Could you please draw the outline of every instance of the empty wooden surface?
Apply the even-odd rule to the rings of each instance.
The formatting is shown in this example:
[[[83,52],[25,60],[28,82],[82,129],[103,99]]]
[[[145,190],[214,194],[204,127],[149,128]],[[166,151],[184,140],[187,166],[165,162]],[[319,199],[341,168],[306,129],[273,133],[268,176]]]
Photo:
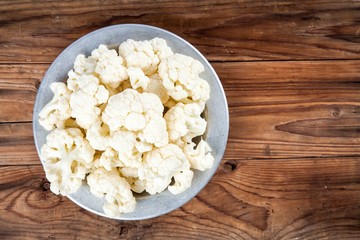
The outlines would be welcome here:
[[[0,239],[360,239],[360,1],[161,1],[0,1]],[[158,26],[178,34],[196,46],[210,61],[220,77],[228,99],[230,115],[230,133],[226,153],[213,179],[198,196],[182,207],[161,217],[142,221],[116,221],[94,215],[80,208],[65,197],[57,196],[51,193],[35,149],[32,133],[32,110],[38,86],[48,66],[62,50],[76,39],[93,30],[106,26],[121,23],[140,23]]]

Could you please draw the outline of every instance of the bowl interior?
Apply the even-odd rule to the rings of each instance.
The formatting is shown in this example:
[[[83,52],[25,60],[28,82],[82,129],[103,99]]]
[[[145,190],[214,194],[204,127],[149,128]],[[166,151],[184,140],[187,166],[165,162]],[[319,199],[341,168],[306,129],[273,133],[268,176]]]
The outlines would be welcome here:
[[[114,48],[127,39],[142,40],[149,40],[153,38],[158,37],[165,39],[175,54],[179,53],[190,56],[200,61],[204,65],[205,71],[200,76],[210,83],[211,90],[211,94],[206,106],[206,116],[208,123],[205,139],[210,145],[215,160],[213,168],[203,172],[196,171],[190,188],[181,194],[173,195],[168,190],[156,195],[137,195],[137,207],[134,212],[121,215],[121,216],[114,219],[125,220],[135,220],[151,218],[167,213],[181,206],[191,199],[206,185],[213,175],[220,162],[225,150],[228,135],[229,123],[228,108],[225,95],[220,81],[212,67],[202,55],[191,45],[180,37],[162,29],[145,25],[133,24],[125,24],[106,27],[90,33],[79,39],[64,50],[55,60],[46,73],[39,88],[35,103],[33,121],[33,127],[35,142],[38,153],[41,147],[46,141],[46,137],[49,132],[44,129],[38,122],[38,114],[47,102],[51,100],[53,96],[49,86],[53,82],[65,81],[67,77],[67,73],[73,66],[75,59],[78,54],[90,55],[92,50],[96,48],[102,43]],[[104,213],[102,207],[104,201],[91,194],[87,185],[83,184],[79,191],[69,196],[70,199],[80,206],[96,214],[107,217]]]

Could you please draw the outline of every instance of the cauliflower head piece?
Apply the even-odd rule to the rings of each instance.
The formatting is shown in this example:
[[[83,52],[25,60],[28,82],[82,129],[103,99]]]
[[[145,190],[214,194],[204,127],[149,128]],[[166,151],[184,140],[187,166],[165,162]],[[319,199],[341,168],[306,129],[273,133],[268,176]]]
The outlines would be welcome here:
[[[56,194],[60,194],[65,196],[76,192],[80,187],[87,172],[86,166],[93,161],[93,157],[95,152],[90,145],[87,140],[83,138],[83,134],[79,129],[75,128],[64,129],[56,128],[46,138],[47,142],[42,147],[40,156],[44,163],[44,167],[47,179],[50,181],[50,190]]]
[[[155,73],[159,64],[161,60],[173,54],[171,49],[167,45],[165,39],[155,38],[151,40],[139,41],[135,41],[130,39],[120,44],[119,49],[119,53],[125,60],[126,64],[128,68],[132,67],[139,68],[147,75],[151,75]]]
[[[134,211],[136,205],[136,201],[133,195],[129,184],[120,174],[118,170],[114,168],[109,171],[103,168],[97,168],[96,170],[90,173],[87,177],[87,182],[90,188],[91,193],[96,196],[101,197],[105,196],[106,202],[103,207],[105,213],[110,216],[117,216],[121,214]]]
[[[173,107],[168,110],[164,117],[166,121],[168,129],[170,141],[172,142],[176,142],[183,137],[185,141],[190,142],[194,137],[202,135],[205,132],[207,123],[201,116],[201,114],[204,109],[204,105],[198,104],[196,103],[184,104],[180,102]]]
[[[214,163],[214,158],[211,154],[211,149],[207,142],[205,142],[202,138],[196,147],[194,142],[186,145],[183,150],[189,161],[192,169],[203,171],[212,167]]]
[[[110,133],[109,127],[105,124],[101,122],[100,118],[98,118],[86,131],[86,138],[89,142],[92,147],[96,150],[103,151],[105,151],[109,145],[110,137],[109,135]]]
[[[96,66],[95,71],[98,75],[103,84],[107,85],[112,88],[116,88],[120,86],[121,82],[127,79],[128,77],[126,69],[123,65],[123,59],[114,49],[110,50],[104,45],[100,45],[98,48],[92,51],[91,56],[96,62]]]
[[[79,54],[76,58],[74,64],[74,69],[71,74],[84,75],[92,74],[95,72],[96,64],[96,60],[90,56],[86,58],[85,55],[81,54]]]
[[[75,118],[78,125],[83,128],[86,129],[90,128],[98,119],[101,112],[100,105],[106,102],[109,97],[109,92],[103,85],[99,85],[100,83],[98,78],[92,75],[82,75],[77,78],[68,78],[68,84],[69,88],[73,91],[70,97],[71,117]]]
[[[191,174],[190,165],[185,155],[181,149],[177,145],[173,144],[168,144],[160,148],[155,149],[152,151],[144,154],[144,162],[142,166],[138,170],[138,175],[140,180],[144,182],[145,190],[152,195],[164,191],[169,185],[171,182],[173,176],[176,183],[168,188],[168,190],[175,194],[185,191],[190,185],[192,180],[193,174]]]
[[[122,92],[112,96],[109,98],[108,103],[102,114],[102,121],[107,124],[112,132],[118,131],[124,129],[130,131],[137,132],[141,141],[148,143],[153,144],[157,147],[163,146],[168,143],[168,135],[166,129],[166,123],[162,116],[164,108],[158,96],[151,93],[140,93],[133,89],[127,89]]]
[[[145,189],[145,182],[139,179],[138,172],[138,168],[127,167],[118,168],[120,173],[126,180],[130,185],[132,191],[138,193],[142,193]]]
[[[149,79],[143,72],[140,68],[131,67],[127,69],[127,72],[129,76],[131,85],[133,89],[139,89],[143,90],[147,89],[148,85],[150,80]]]
[[[53,99],[45,105],[39,114],[39,122],[46,130],[50,131],[56,127],[63,128],[66,120],[70,118],[71,114],[71,109],[69,104],[71,92],[67,87],[65,83],[59,82],[55,82],[50,85],[51,90],[54,94]]]
[[[192,58],[191,57],[176,53],[162,60],[158,67],[158,71],[159,75],[163,81],[164,87],[168,90],[168,95],[177,101],[188,98],[191,98],[191,100],[196,101],[206,102],[209,98],[210,90],[209,84],[204,80],[199,77],[199,74],[204,71],[204,67],[199,61]]]
[[[167,103],[169,100],[169,96],[167,93],[167,89],[163,86],[162,81],[162,80],[158,74],[155,74],[149,77],[149,82],[146,89],[144,89],[145,92],[152,93],[158,96],[163,104]]]

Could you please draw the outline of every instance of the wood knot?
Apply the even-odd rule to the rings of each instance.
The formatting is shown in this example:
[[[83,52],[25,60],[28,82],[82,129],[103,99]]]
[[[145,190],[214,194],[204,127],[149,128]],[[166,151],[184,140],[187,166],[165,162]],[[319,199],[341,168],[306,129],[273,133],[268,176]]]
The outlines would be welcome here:
[[[338,111],[335,111],[331,114],[335,117],[336,117],[340,115]]]
[[[35,88],[38,90],[40,86],[40,81],[38,78],[35,82]]]
[[[120,227],[120,231],[119,234],[120,236],[124,236],[128,234],[128,228],[126,227]]]
[[[236,170],[238,164],[236,164],[238,163],[232,160],[228,160],[230,161],[225,162],[223,166],[223,167],[226,172],[230,172]]]
[[[48,181],[45,179],[43,179],[40,185],[41,189],[44,191],[48,191],[50,189],[50,185],[49,181]]]

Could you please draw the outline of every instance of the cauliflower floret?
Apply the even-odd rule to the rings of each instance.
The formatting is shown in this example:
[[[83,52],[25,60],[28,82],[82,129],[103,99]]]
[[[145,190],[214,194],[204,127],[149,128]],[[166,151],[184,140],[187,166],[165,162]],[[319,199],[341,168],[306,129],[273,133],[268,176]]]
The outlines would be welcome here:
[[[183,150],[189,161],[192,169],[194,169],[202,171],[209,169],[213,166],[214,160],[213,156],[211,154],[211,149],[207,142],[203,140],[201,140],[195,148],[195,144],[191,143],[186,145]]]
[[[166,58],[172,55],[173,55],[173,53],[171,49],[167,44],[165,40],[161,38],[154,38],[150,40],[150,41],[153,47],[154,54],[156,54],[159,58],[161,60]]]
[[[71,115],[74,119],[75,117],[79,126],[85,129],[90,128],[93,123],[97,120],[102,110],[97,106],[106,102],[109,96],[109,92],[105,88],[105,87],[99,84],[99,79],[92,75],[81,75],[76,79],[68,78],[68,85],[73,92],[70,97]]]
[[[104,125],[99,118],[95,123],[91,125],[91,126],[86,132],[86,138],[89,142],[92,147],[96,150],[99,150],[104,151],[109,145],[109,139],[110,141],[109,132],[110,132],[108,127],[105,123]]]
[[[177,103],[174,107],[170,108],[164,117],[166,121],[168,129],[169,137],[171,142],[175,142],[181,138],[184,137],[187,142],[191,142],[191,139],[204,133],[206,129],[207,122],[200,116],[203,110],[203,106],[196,103],[186,104],[181,103]]]
[[[94,97],[97,105],[105,103],[108,100],[109,94],[108,90],[102,85],[99,85],[99,79],[92,75],[82,75],[75,78],[69,78],[67,81],[68,88],[74,92],[78,91],[82,91],[89,95]]]
[[[121,173],[121,177],[122,175],[130,185],[131,186],[131,190],[137,193],[142,193],[145,189],[145,182],[139,179],[138,173],[138,169],[136,168],[126,167],[122,167],[124,168],[120,168],[119,171]]]
[[[96,61],[91,56],[87,58],[82,54],[79,54],[76,58],[75,62],[74,63],[74,72],[79,75],[86,75],[94,73],[96,66]]]
[[[163,86],[162,81],[158,74],[155,74],[149,77],[149,82],[147,87],[145,90],[145,92],[156,94],[161,100],[162,103],[164,104],[168,102],[169,100],[169,96],[168,96],[166,88]]]
[[[145,75],[141,69],[139,68],[137,68],[131,67],[127,69],[127,72],[129,76],[131,85],[133,89],[136,89],[140,88],[143,90],[147,89],[150,79],[146,76]]]
[[[108,103],[102,115],[102,119],[109,127],[112,132],[118,131],[124,128],[131,131],[138,132],[141,141],[153,144],[157,147],[161,147],[168,143],[168,135],[166,129],[166,121],[162,118],[163,106],[159,98],[155,94],[149,93],[139,93],[135,90],[131,89],[126,89],[126,90],[109,98]]]
[[[136,205],[136,201],[131,191],[130,185],[128,183],[120,174],[116,168],[115,168],[110,171],[108,171],[103,168],[99,168],[94,171],[87,176],[87,182],[90,188],[91,193],[98,197],[102,197],[105,195],[106,202],[103,207],[105,213],[110,216],[119,216],[120,214],[134,211]]]
[[[65,122],[71,115],[71,111],[69,103],[71,91],[67,87],[64,83],[60,82],[55,82],[50,85],[50,90],[54,93],[54,97],[50,102],[46,104],[39,114],[39,122],[46,130],[50,131],[56,127],[63,128]]]
[[[169,191],[173,194],[178,194],[183,192],[188,189],[191,185],[192,180],[194,175],[194,172],[189,169],[185,169],[185,170],[179,172],[174,175],[174,185],[170,185],[168,188]]]
[[[163,117],[162,117],[158,115],[153,115],[148,118],[148,121],[146,125],[146,126],[140,134],[139,132],[139,138],[143,141],[148,143],[152,143],[156,146],[159,147],[163,146],[167,144],[169,140],[168,134],[166,130],[166,122]]]
[[[87,170],[85,166],[91,163],[95,152],[87,141],[79,129],[75,128],[64,129],[56,128],[46,138],[47,142],[41,147],[41,157],[43,161],[47,179],[50,181],[50,189],[56,194],[68,195],[75,192],[79,189],[86,174]]]
[[[93,169],[100,168],[104,168],[108,171],[109,171],[114,168],[124,166],[123,162],[120,161],[118,156],[118,152],[117,152],[113,149],[111,147],[107,147],[104,152],[98,152],[99,154],[98,158],[95,159],[93,164],[95,168]]]
[[[169,144],[144,154],[143,162],[144,162],[138,170],[139,179],[145,182],[145,188],[147,192],[153,195],[154,194],[161,192],[167,188],[170,183],[172,178],[176,175],[185,171],[190,171],[190,165],[185,155],[181,149],[177,145]],[[170,188],[176,193],[186,190],[189,185],[185,183],[184,179],[178,177],[175,180],[174,188]],[[186,180],[191,182],[192,178],[191,174],[184,173],[190,178]],[[180,179],[181,182],[177,183]]]
[[[102,114],[102,121],[106,123],[109,127],[111,131],[120,130],[125,125],[125,121],[130,112],[138,113],[142,113],[142,104],[138,101],[139,93],[135,90],[131,89],[127,89],[122,92],[114,95],[109,98],[108,103]],[[142,119],[138,121],[142,121]]]
[[[92,51],[91,56],[96,62],[96,66],[95,71],[99,76],[102,82],[112,88],[116,88],[120,86],[121,82],[127,79],[128,77],[126,69],[123,65],[123,61],[122,57],[117,54],[116,50],[110,50],[104,45],[100,45],[98,48]]]
[[[130,131],[123,131],[119,130],[121,131],[116,131],[113,135],[110,141],[110,145],[113,149],[117,151],[120,161],[123,163],[122,166],[135,167],[139,167],[141,164],[142,158],[142,153],[137,150],[136,146],[137,142],[135,133]]]
[[[71,116],[76,119],[77,124],[81,127],[85,129],[87,129],[97,120],[99,115],[101,111],[100,108],[96,107],[96,99],[82,91],[77,91],[71,95],[70,101],[70,105],[72,109]]]
[[[166,40],[155,38],[151,40],[140,41],[136,41],[129,39],[121,44],[120,43],[119,49],[119,53],[125,60],[128,68],[132,67],[136,67],[142,69],[145,75],[151,75],[155,73],[160,62],[160,60],[173,54],[170,48],[166,44]]]
[[[203,104],[210,98],[210,87],[207,81],[204,80],[200,78],[199,77],[196,81],[196,83],[192,89],[190,89],[190,94],[189,94],[194,101],[198,101]]]
[[[165,59],[163,59],[159,65],[158,70],[159,76],[162,78],[164,87],[168,90],[168,94],[175,100],[179,101],[185,98],[190,98],[195,101],[199,101],[206,102],[209,97],[210,89],[207,82],[199,77],[199,74],[204,71],[204,66],[198,61],[188,56],[180,54],[174,54]]]

